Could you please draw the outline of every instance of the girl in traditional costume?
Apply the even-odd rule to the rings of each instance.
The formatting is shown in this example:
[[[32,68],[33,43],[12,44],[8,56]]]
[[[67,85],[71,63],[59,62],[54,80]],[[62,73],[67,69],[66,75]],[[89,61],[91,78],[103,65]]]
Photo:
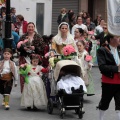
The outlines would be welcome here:
[[[78,41],[76,44],[78,49],[76,59],[75,59],[78,64],[80,65],[81,69],[81,77],[84,81],[87,88],[87,94],[88,96],[93,95],[94,95],[94,86],[93,81],[90,70],[91,70],[92,66],[91,60],[92,60],[90,55],[89,57],[89,53],[85,50],[85,45],[84,41]]]
[[[32,54],[31,59],[31,65],[30,65],[31,67],[28,73],[28,82],[25,82],[22,94],[21,101],[21,106],[25,107],[29,109],[34,108],[40,108],[42,106],[46,106],[47,104],[47,97],[45,88],[42,78],[41,79],[42,73],[44,73],[48,72],[48,70],[44,68],[40,65],[38,65],[40,61],[40,56],[36,54]]]
[[[15,83],[14,81],[15,85],[15,87],[17,86],[17,82],[18,78],[17,68],[14,62],[9,59],[12,57],[12,50],[8,48],[5,48],[3,54],[4,59],[1,61],[0,62],[0,93],[3,95],[4,99],[3,97],[3,101],[2,105],[5,106],[6,111],[7,110],[10,108],[9,103],[9,97],[12,89],[13,81],[14,79]]]

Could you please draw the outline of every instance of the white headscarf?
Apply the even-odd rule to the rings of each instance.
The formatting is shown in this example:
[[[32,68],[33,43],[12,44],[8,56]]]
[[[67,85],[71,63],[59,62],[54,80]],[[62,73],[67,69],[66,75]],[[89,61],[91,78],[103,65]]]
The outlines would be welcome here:
[[[53,42],[54,41],[59,45],[65,44],[65,45],[69,44],[73,44],[74,42],[74,38],[70,33],[69,24],[65,22],[62,22],[58,27],[58,34],[53,38]],[[67,25],[68,27],[67,38],[64,42],[62,41],[60,27],[62,25]]]

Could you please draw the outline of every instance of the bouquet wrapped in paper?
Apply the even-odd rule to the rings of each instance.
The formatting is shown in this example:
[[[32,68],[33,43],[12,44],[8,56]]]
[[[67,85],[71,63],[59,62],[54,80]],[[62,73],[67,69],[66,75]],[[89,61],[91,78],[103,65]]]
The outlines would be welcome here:
[[[21,66],[20,64],[19,73],[20,74],[24,77],[25,81],[25,83],[29,84],[27,83],[29,83],[28,76],[29,72],[31,69],[31,65],[26,64],[22,64]]]

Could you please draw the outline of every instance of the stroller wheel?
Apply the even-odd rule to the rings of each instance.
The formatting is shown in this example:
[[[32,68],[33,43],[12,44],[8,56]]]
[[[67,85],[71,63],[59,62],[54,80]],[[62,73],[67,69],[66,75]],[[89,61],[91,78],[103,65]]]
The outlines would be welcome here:
[[[78,114],[79,113],[79,109],[75,109],[75,113]]]
[[[58,106],[60,113],[60,118],[63,119],[65,115],[65,108],[63,108],[61,103],[59,103],[59,108]]]
[[[78,114],[79,112],[79,108],[77,109],[75,109],[75,113]],[[86,113],[85,112],[82,108],[82,114]]]
[[[48,100],[47,109],[48,113],[51,114],[52,114],[53,110],[53,100],[51,98]]]
[[[65,111],[64,108],[60,110],[60,118],[63,119],[65,115]]]
[[[79,120],[80,119],[84,118],[83,117],[83,115],[82,108],[79,108],[78,113]]]

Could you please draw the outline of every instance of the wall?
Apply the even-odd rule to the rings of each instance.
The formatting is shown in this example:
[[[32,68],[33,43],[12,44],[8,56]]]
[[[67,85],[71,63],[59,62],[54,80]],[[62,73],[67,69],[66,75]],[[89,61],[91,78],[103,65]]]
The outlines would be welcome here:
[[[93,7],[94,5],[93,10],[93,19],[95,19],[97,15],[97,14],[101,14],[103,19],[107,20],[106,19],[106,0],[92,0],[94,1],[89,0],[89,1],[93,2]],[[80,0],[80,5],[79,3],[80,8],[79,11],[85,10],[83,11],[89,12],[88,9],[88,0],[84,0]]]
[[[45,7],[44,12],[45,13],[44,16],[44,34],[48,35],[51,34],[51,29],[52,13],[52,0],[11,0],[11,7],[15,7],[16,9],[16,14],[22,14],[24,16],[25,20],[27,20],[29,22],[34,22],[36,25],[36,3],[45,3]]]
[[[105,19],[106,22],[106,0],[94,0],[94,18],[96,18],[97,14],[101,14],[103,19]]]
[[[83,11],[87,12],[88,10],[88,0],[80,0],[79,5],[80,5],[79,9],[80,8],[79,10],[80,12]]]

